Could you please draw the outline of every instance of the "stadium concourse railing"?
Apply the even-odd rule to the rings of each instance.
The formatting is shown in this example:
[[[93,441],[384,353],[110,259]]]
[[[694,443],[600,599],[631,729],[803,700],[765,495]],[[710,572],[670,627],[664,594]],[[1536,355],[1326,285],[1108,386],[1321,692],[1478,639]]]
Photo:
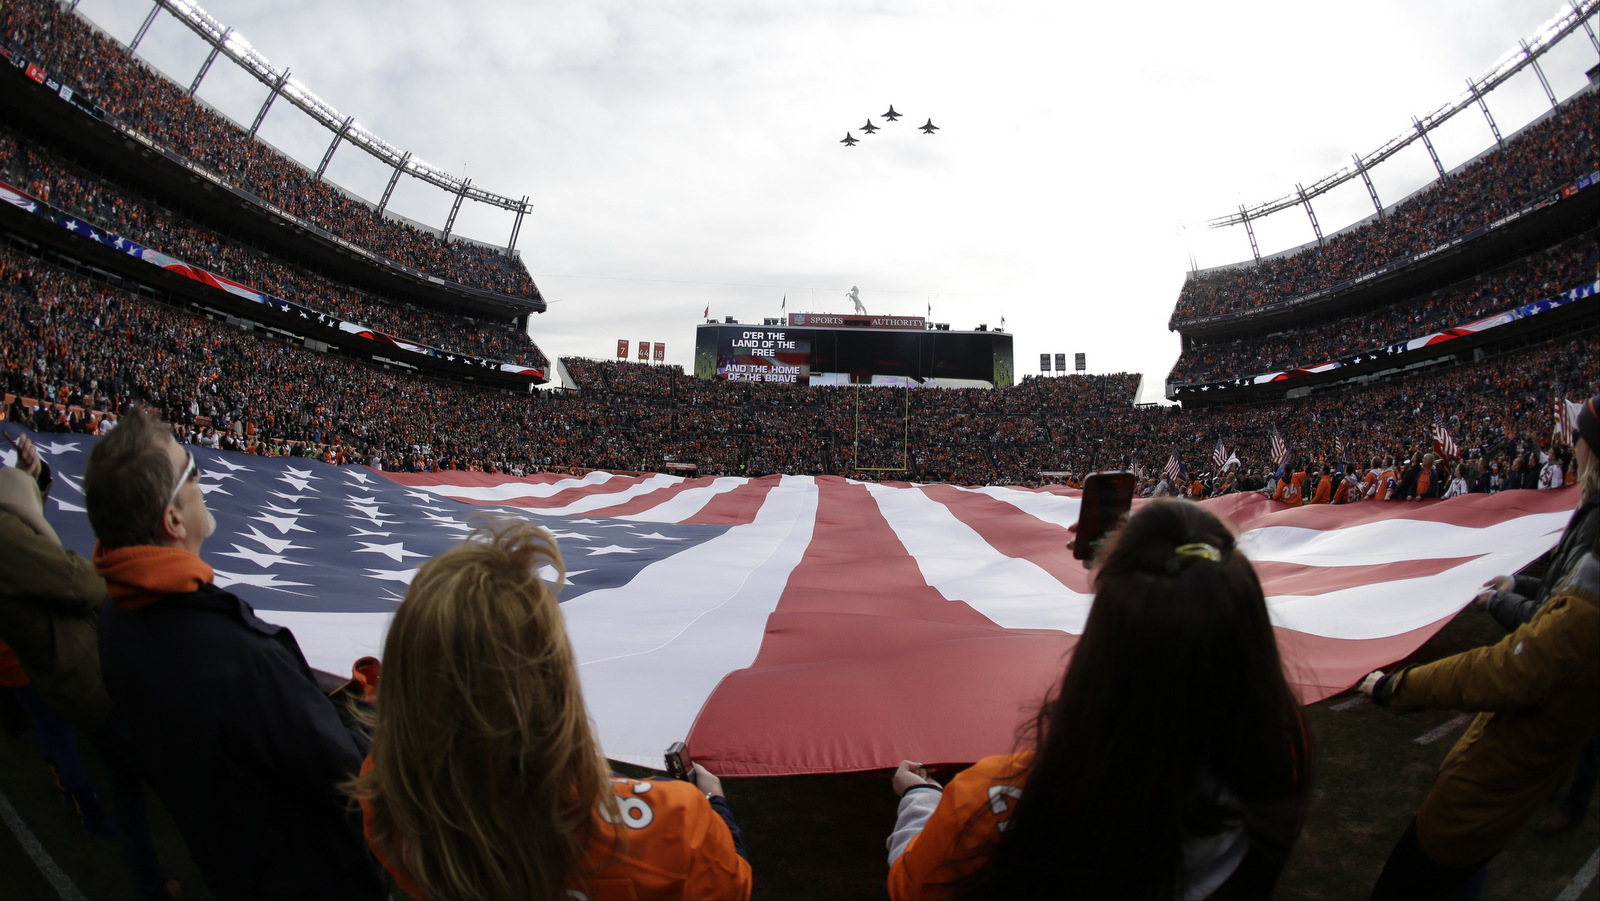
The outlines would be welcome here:
[[[367,461],[352,455],[355,449],[341,443],[314,442],[262,435],[240,422],[234,421],[222,426],[223,434],[231,435],[245,445],[237,452],[262,456],[290,456],[336,465],[368,465]],[[34,415],[42,408],[61,417],[55,433],[100,434],[100,422],[109,416],[114,425],[116,416],[108,412],[81,405],[5,393],[0,395],[0,421],[14,421],[40,432],[37,420],[27,422],[12,419],[9,412],[18,406]],[[596,472],[625,476],[647,476],[659,474],[651,471],[610,468],[603,469],[571,465],[539,467],[538,472],[579,477]],[[199,414],[189,423],[173,423],[172,427],[180,443],[195,443],[203,430],[217,428],[215,419]],[[668,463],[661,468],[668,473],[692,477],[698,472],[695,464]],[[454,467],[434,462],[425,469],[432,472],[447,471]],[[77,430],[66,427],[69,415],[87,426]],[[464,471],[491,471],[470,463],[459,470]],[[506,474],[521,477],[529,473],[514,466]]]
[[[450,333],[464,326],[458,318],[399,298],[392,298],[302,269],[253,245],[223,235],[168,208],[165,200],[99,174],[90,172],[55,151],[0,128],[0,180],[28,186],[27,191],[84,224],[117,234],[130,229],[129,236],[148,245],[156,243],[187,246],[185,239],[198,239],[202,247],[191,264],[252,273],[251,278],[276,285],[279,292],[323,312],[336,312],[346,319],[374,319],[368,324],[385,333],[403,336],[412,343],[463,354],[468,358],[486,358],[518,363],[542,371],[545,364],[536,344],[506,323],[491,325],[473,321],[470,333]],[[248,257],[241,260],[234,251],[243,252]]]
[[[1467,90],[1425,116],[1412,118],[1412,127],[1366,155],[1352,154],[1352,163],[1306,186],[1296,183],[1295,191],[1255,207],[1238,206],[1237,211],[1208,221],[1207,227],[1213,229],[1244,225],[1257,266],[1263,262],[1251,223],[1276,213],[1302,206],[1308,216],[1316,242],[1275,255],[1279,258],[1292,257],[1313,247],[1321,249],[1328,241],[1323,234],[1311,201],[1358,177],[1364,184],[1379,221],[1403,209],[1437,184],[1449,182],[1455,174],[1476,164],[1478,160],[1506,150],[1528,134],[1528,129],[1559,113],[1574,100],[1593,93],[1595,69],[1589,70],[1590,83],[1564,102],[1559,101],[1537,60],[1562,41],[1582,30],[1587,34],[1596,51],[1600,53],[1600,40],[1587,22],[1600,10],[1600,0],[1570,0],[1535,32],[1506,53],[1478,77],[1467,79]],[[1535,73],[1552,109],[1509,140],[1503,137],[1484,98],[1526,67]],[[1425,146],[1439,179],[1386,210],[1368,173],[1374,168],[1418,140]],[[1450,173],[1444,168],[1428,134],[1474,104],[1482,114],[1494,139],[1494,146]],[[1294,299],[1299,302],[1324,295],[1340,286],[1331,286]],[[1357,223],[1340,231],[1345,236],[1365,223]],[[1245,268],[1246,264],[1218,267],[1223,270]],[[1177,329],[1178,313],[1175,309],[1171,328]],[[1189,317],[1183,323],[1194,324],[1199,320]]]
[[[114,426],[116,416],[107,412],[73,404],[49,401],[8,393],[0,397],[4,406],[0,410],[0,421],[15,421],[41,432],[70,433],[100,435],[100,423],[109,416]],[[363,464],[364,460],[354,459],[348,455],[354,448],[338,443],[312,442],[259,435],[242,427],[234,428],[235,423],[224,427],[224,433],[249,443],[238,452],[263,456],[292,456],[334,465]],[[192,423],[171,423],[179,443],[195,443],[204,429],[215,429],[215,420],[207,416],[194,416]],[[11,419],[10,412],[16,405],[36,416],[42,406],[48,413],[60,416],[59,426],[52,429],[39,429],[37,420],[30,422]],[[67,416],[74,416],[87,427],[75,430],[67,425]],[[290,453],[291,447],[299,452]]]
[[[153,266],[169,273],[177,274],[290,319],[331,329],[354,338],[375,342],[386,350],[451,364],[543,381],[545,371],[522,365],[419,344],[319,310],[266,293],[166,254],[80,220],[10,185],[0,182],[0,201],[85,240]]]
[[[1168,329],[1186,331],[1216,326],[1256,316],[1305,307],[1364,286],[1497,231],[1561,199],[1559,189],[1524,188],[1524,196],[1494,197],[1501,186],[1490,179],[1519,176],[1526,167],[1548,161],[1548,143],[1573,149],[1569,176],[1573,181],[1595,167],[1597,160],[1585,157],[1583,150],[1595,141],[1591,120],[1600,101],[1592,71],[1590,83],[1559,104],[1551,94],[1552,108],[1503,140],[1496,131],[1496,143],[1449,172],[1439,167],[1439,178],[1377,213],[1325,237],[1318,228],[1316,241],[1251,261],[1189,272],[1170,320]],[[1438,244],[1404,253],[1335,283],[1309,288],[1279,300],[1260,298],[1248,308],[1213,312],[1186,310],[1191,290],[1213,278],[1231,272],[1247,275],[1266,269],[1271,276],[1273,265],[1294,262],[1303,256],[1320,261],[1325,254],[1362,249],[1364,229],[1375,228],[1380,241],[1404,237],[1384,232],[1384,225],[1403,220],[1441,200],[1451,203],[1485,202],[1520,205],[1484,227],[1470,228],[1466,233],[1438,237]],[[1280,201],[1212,221],[1211,228],[1250,222],[1282,208]],[[1309,204],[1314,192],[1294,199],[1294,205]],[[1447,189],[1455,194],[1439,195]]]
[[[1338,284],[1283,300],[1259,305],[1246,310],[1177,319],[1176,312],[1169,323],[1169,329],[1181,330],[1230,322],[1240,322],[1265,313],[1305,306],[1324,298],[1349,291],[1390,274],[1398,272],[1468,243],[1493,234],[1538,212],[1600,184],[1600,172],[1587,174],[1492,222],[1413,254],[1398,258]]]
[[[0,44],[0,62],[18,69],[28,78],[59,98],[65,105],[114,129],[125,138],[137,143],[168,162],[289,224],[331,244],[348,254],[424,283],[441,286],[478,298],[538,312],[546,311],[546,305],[535,284],[531,298],[497,292],[456,281],[451,281],[399,262],[342,237],[247,190],[164,146],[138,129],[103,108],[60,76],[29,60],[26,49]]]
[[[1318,365],[1220,380],[1170,380],[1166,384],[1167,397],[1173,397],[1196,391],[1220,391],[1243,386],[1264,384],[1331,372],[1339,369],[1382,360],[1395,365],[1406,365],[1416,358],[1408,355],[1434,352],[1442,345],[1454,340],[1480,334],[1536,316],[1553,312],[1583,301],[1589,301],[1600,292],[1600,281],[1594,281],[1554,296],[1527,303],[1499,313],[1436,332],[1373,348]]]

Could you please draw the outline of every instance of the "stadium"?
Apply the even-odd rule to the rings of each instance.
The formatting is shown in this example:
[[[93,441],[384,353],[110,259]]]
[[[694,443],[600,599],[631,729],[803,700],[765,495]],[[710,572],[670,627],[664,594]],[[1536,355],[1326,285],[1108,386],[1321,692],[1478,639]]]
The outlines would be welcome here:
[[[1487,575],[1540,571],[1578,499],[1571,408],[1600,390],[1600,2],[1574,2],[1436,110],[1338,171],[1207,221],[1209,231],[1248,242],[1248,260],[1188,271],[1166,323],[1181,345],[1171,371],[1096,373],[1013,373],[1012,335],[1001,328],[950,329],[919,315],[880,323],[795,313],[757,323],[701,316],[688,368],[619,345],[616,359],[546,353],[562,321],[587,315],[542,294],[518,244],[534,206],[522,188],[478,185],[362,128],[195,4],[157,0],[131,39],[117,40],[70,1],[12,0],[0,8],[0,321],[4,332],[3,418],[9,436],[28,435],[58,476],[45,512],[65,547],[89,558],[97,548],[80,490],[89,448],[134,406],[157,411],[192,454],[218,527],[206,554],[223,586],[293,633],[329,688],[363,655],[373,655],[419,564],[460,541],[479,512],[530,519],[554,531],[569,566],[562,603],[600,745],[630,775],[659,769],[660,749],[685,737],[696,760],[727,778],[748,839],[757,897],[883,897],[883,840],[895,818],[883,776],[903,758],[951,771],[1015,746],[1017,729],[1082,633],[1092,595],[1087,571],[1063,552],[1088,472],[1132,470],[1142,498],[1173,493],[1204,502],[1240,529],[1340,533],[1343,563],[1316,545],[1250,545],[1321,761],[1312,815],[1278,893],[1331,898],[1367,892],[1465,718],[1439,711],[1404,720],[1351,702],[1366,672],[1498,642],[1499,627],[1465,607]],[[126,896],[128,878],[112,845],[81,835],[18,724],[2,744],[0,896]],[[1521,834],[1489,869],[1490,895],[1600,898],[1594,818],[1554,839]],[[206,59],[184,84],[141,59],[138,46],[157,21],[182,27]],[[1352,504],[1288,511],[1277,484],[1318,468],[1350,474]],[[316,166],[269,144],[262,124],[292,107],[328,142]],[[219,112],[197,91],[226,69],[267,91],[251,122]],[[162,862],[192,898],[206,889],[172,821],[156,809],[150,824]],[[1403,470],[1429,452],[1445,453],[1469,498],[1424,495]],[[1513,130],[1494,119],[1495,91],[1535,84],[1548,107]],[[376,198],[334,184],[333,161],[357,154],[387,175]],[[1447,165],[1434,146],[1440,132],[1471,120],[1483,137],[1470,156]],[[1430,161],[1429,181],[1389,191],[1380,173],[1407,154]],[[1355,190],[1371,211],[1326,233],[1316,211]],[[409,189],[449,207],[436,224],[400,216],[391,201]],[[1310,242],[1273,250],[1256,234],[1290,218],[1309,226]],[[460,216],[497,216],[505,238],[480,241],[457,232]],[[1540,65],[1588,60],[1563,97]],[[751,336],[800,344],[755,357]],[[1551,491],[1531,490],[1550,462],[1561,464]],[[1398,502],[1372,498],[1390,469]],[[744,377],[752,361],[784,378]],[[1445,563],[1427,543],[1457,541]],[[639,712],[640,694],[671,694]]]

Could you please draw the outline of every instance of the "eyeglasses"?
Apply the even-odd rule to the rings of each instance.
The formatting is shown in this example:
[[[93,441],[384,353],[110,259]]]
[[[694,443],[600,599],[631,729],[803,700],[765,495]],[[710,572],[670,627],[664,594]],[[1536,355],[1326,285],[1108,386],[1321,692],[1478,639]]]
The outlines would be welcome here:
[[[174,486],[168,500],[167,507],[175,504],[179,492],[185,483],[192,480],[198,481],[201,473],[191,450],[186,452],[186,464]]]

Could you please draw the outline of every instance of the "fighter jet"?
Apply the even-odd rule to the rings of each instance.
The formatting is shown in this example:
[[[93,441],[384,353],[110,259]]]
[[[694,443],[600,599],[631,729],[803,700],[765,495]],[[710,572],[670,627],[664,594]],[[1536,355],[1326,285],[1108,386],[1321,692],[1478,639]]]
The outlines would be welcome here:
[[[893,122],[902,116],[902,114],[897,113],[891,104],[888,111],[884,114],[882,114],[882,117],[889,121]]]
[[[855,139],[851,133],[847,132],[846,137],[839,142],[849,147],[853,147],[859,140]]]
[[[940,129],[932,123],[931,118],[929,118],[925,125],[920,127],[919,130],[930,135]]]
[[[870,135],[876,132],[880,127],[873,125],[869,118],[866,123],[862,128],[864,132]]]

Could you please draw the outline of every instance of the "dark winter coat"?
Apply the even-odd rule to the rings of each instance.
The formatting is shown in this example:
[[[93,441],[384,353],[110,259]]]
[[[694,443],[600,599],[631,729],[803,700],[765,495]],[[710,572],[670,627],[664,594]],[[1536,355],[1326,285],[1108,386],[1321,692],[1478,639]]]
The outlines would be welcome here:
[[[261,621],[246,602],[210,583],[191,593],[170,595],[140,609],[125,609],[108,600],[100,617],[100,651],[104,681],[114,703],[114,722],[134,764],[171,813],[212,893],[221,898],[386,897],[388,881],[366,847],[358,821],[337,786],[356,774],[367,751],[367,739],[344,721],[320,687],[289,629]]]

